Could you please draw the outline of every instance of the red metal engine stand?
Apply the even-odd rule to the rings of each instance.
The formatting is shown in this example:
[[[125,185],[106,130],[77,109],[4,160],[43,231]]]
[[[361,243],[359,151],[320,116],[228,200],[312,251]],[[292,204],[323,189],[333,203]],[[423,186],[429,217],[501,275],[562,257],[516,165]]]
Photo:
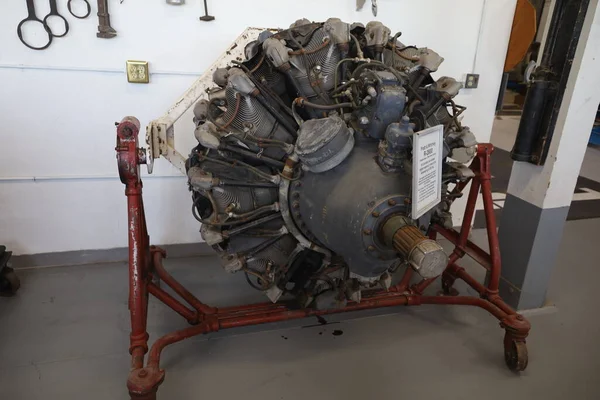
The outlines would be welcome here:
[[[204,304],[188,291],[165,270],[162,261],[166,254],[164,250],[150,245],[146,225],[142,196],[142,184],[140,176],[140,165],[146,162],[145,150],[138,148],[139,121],[133,117],[125,117],[117,127],[117,156],[120,179],[125,184],[128,208],[129,254],[129,307],[131,319],[130,350],[132,363],[127,385],[131,399],[154,400],[165,375],[159,364],[162,350],[169,345],[197,335],[235,327],[282,321],[320,315],[391,306],[428,304],[467,305],[483,308],[500,321],[500,326],[505,330],[504,351],[506,364],[512,371],[521,371],[526,368],[528,359],[525,341],[531,326],[524,317],[518,314],[499,297],[498,290],[501,265],[497,232],[491,194],[490,156],[493,150],[492,144],[479,144],[476,157],[470,167],[475,174],[468,197],[468,202],[460,232],[435,225],[429,234],[434,239],[438,232],[455,245],[447,268],[442,276],[443,296],[422,296],[423,290],[437,278],[426,279],[410,286],[412,270],[407,268],[402,280],[388,291],[376,290],[364,293],[361,303],[350,302],[345,308],[332,310],[293,309],[284,304],[263,303],[221,308],[210,307]],[[188,321],[192,326],[166,335],[156,340],[151,348],[145,366],[143,362],[148,351],[147,313],[149,293],[153,295]],[[480,190],[483,198],[490,251],[490,255],[468,240],[477,198]],[[472,258],[489,271],[487,287],[478,282],[461,267],[455,263],[466,254]],[[459,296],[453,286],[455,279],[461,279],[478,292],[481,297]],[[160,280],[172,289],[187,305],[157,285],[155,280]],[[458,184],[454,191],[458,194],[464,189],[468,182]]]

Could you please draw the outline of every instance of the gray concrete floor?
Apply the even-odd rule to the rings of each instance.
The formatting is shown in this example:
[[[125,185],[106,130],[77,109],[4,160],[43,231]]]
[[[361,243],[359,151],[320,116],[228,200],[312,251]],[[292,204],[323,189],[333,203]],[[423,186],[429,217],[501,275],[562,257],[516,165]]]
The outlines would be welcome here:
[[[502,348],[503,333],[496,321],[481,310],[464,307],[434,306],[399,308],[330,317],[328,325],[319,326],[313,318],[284,324],[218,332],[174,345],[164,352],[163,363],[168,375],[159,392],[161,399],[343,399],[382,398],[451,399],[600,399],[600,356],[597,284],[600,280],[596,251],[600,229],[600,219],[568,222],[548,297],[555,306],[528,315],[533,326],[529,341],[530,365],[520,376],[509,372],[504,366]],[[0,399],[128,399],[125,384],[129,362],[128,353],[127,268],[124,263],[20,270],[23,287],[16,298],[0,298]],[[167,268],[196,293],[218,305],[263,299],[261,295],[248,288],[240,276],[224,274],[213,257],[167,260]],[[165,333],[185,326],[185,322],[154,300],[150,307],[149,329],[152,340]],[[481,231],[476,231],[473,238],[480,243],[485,240]],[[333,336],[333,330],[343,330],[343,335]]]

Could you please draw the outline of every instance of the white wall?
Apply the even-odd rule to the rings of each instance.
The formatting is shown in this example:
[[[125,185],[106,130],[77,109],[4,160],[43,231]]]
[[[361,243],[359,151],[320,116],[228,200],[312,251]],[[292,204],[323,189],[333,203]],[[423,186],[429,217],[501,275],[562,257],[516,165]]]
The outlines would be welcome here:
[[[149,2],[110,0],[112,24],[118,31],[118,37],[110,40],[97,39],[95,11],[85,21],[70,17],[62,1],[59,10],[68,17],[72,29],[65,38],[59,38],[45,51],[33,51],[23,46],[16,36],[16,25],[26,14],[25,0],[3,4],[0,16],[0,108],[2,156],[0,160],[0,241],[18,254],[118,247],[126,246],[125,201],[122,185],[116,176],[114,123],[126,115],[136,115],[144,125],[164,112],[246,26],[286,27],[300,16],[319,21],[335,15],[348,22],[373,20],[369,6],[356,13],[354,0],[302,1],[266,0],[243,1],[239,0],[209,1],[210,12],[218,19],[210,23],[199,22],[197,18],[202,12],[202,0],[189,0],[181,7],[168,6],[161,0]],[[459,102],[469,107],[464,120],[483,141],[489,140],[495,104],[516,0],[457,0],[450,2],[435,0],[379,0],[379,18],[394,31],[402,30],[404,42],[433,48],[446,58],[438,74],[461,78],[471,71],[481,74],[480,88],[460,94]],[[145,180],[145,197],[150,234],[154,243],[186,243],[199,241],[198,226],[190,214],[191,205],[184,178],[164,160],[158,160],[153,175]],[[148,85],[128,84],[123,70],[127,58],[150,61],[151,81]],[[194,139],[191,133],[177,142],[179,152],[186,154]],[[39,16],[47,14],[48,0],[35,0]],[[45,177],[34,182],[31,177]]]

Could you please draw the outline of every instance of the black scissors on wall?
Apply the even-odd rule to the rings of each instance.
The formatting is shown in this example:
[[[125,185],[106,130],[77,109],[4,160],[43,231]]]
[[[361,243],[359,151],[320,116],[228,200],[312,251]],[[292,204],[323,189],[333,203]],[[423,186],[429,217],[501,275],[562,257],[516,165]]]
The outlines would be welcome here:
[[[51,45],[53,37],[63,37],[69,32],[69,25],[66,19],[58,12],[56,0],[49,0],[50,6],[50,10],[49,14],[45,16],[43,20],[39,19],[36,14],[34,0],[26,0],[28,16],[20,22],[17,28],[17,33],[20,40],[25,46],[35,50],[43,50]],[[42,46],[34,46],[26,42],[23,36],[23,25],[29,21],[41,23],[43,25],[44,29],[48,36],[48,40],[46,44]],[[49,17],[57,17],[61,19],[64,24],[64,32],[59,34],[53,33],[48,24]]]

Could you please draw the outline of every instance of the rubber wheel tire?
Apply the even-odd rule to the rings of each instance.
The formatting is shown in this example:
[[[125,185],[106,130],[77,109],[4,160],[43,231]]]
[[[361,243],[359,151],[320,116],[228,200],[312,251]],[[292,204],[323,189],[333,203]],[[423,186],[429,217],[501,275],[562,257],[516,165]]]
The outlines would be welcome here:
[[[511,371],[516,372],[520,372],[525,370],[528,364],[528,351],[525,342],[521,341],[517,341],[513,339],[505,339],[505,347],[504,351],[505,361],[507,366]]]
[[[5,296],[13,296],[17,291],[20,287],[20,281],[13,269],[14,268],[6,267],[0,272],[0,295]]]

